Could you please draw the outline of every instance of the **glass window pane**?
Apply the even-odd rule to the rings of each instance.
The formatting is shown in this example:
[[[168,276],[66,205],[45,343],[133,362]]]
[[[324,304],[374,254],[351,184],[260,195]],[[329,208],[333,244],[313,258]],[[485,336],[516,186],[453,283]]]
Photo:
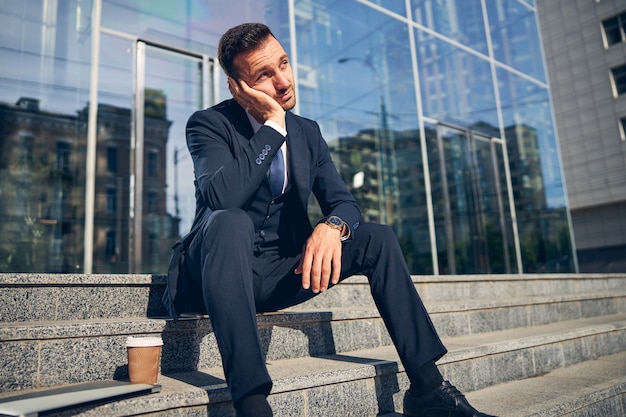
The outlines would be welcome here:
[[[202,107],[202,64],[198,58],[147,45],[145,49],[145,73],[141,74],[145,83],[144,146],[143,206],[141,272],[163,273],[167,271],[168,254],[173,243],[183,234],[190,230],[195,213],[195,196],[193,163],[188,151],[184,134],[187,121],[191,114]],[[212,68],[210,63],[207,73],[212,74]]]
[[[619,22],[619,18],[617,16],[610,19],[604,20],[602,23],[604,30],[607,43],[607,46],[610,46],[614,44],[618,43],[622,41],[621,30]]]
[[[441,121],[445,121],[462,126],[474,126],[479,130],[485,125],[489,125],[491,130],[498,129],[498,120],[490,66],[489,62],[437,38],[416,30],[417,52],[423,107],[425,116]]]
[[[489,273],[510,273],[510,263],[507,246],[508,238],[505,227],[506,220],[499,191],[501,186],[500,175],[504,176],[505,172],[498,172],[496,164],[497,155],[495,147],[489,139],[470,132],[472,140],[473,154],[473,189],[476,196],[476,222],[478,230],[477,235],[479,239],[473,243],[479,247],[481,256],[476,263],[481,266],[483,271]]]
[[[228,1],[213,1],[191,0],[183,2],[174,2],[167,0],[103,0],[102,9],[102,26],[108,28],[131,34],[140,38],[206,54],[216,56],[216,48],[220,37],[230,27],[243,22],[265,22],[278,38],[288,41],[288,16],[287,12],[288,2],[281,0],[239,0],[235,3]],[[284,44],[288,52],[288,43]]]
[[[504,151],[504,146],[500,144],[495,145],[496,170],[499,177],[500,185],[500,200],[502,204],[502,211],[503,215],[502,219],[503,225],[501,225],[503,242],[503,250],[509,251],[502,254],[506,261],[508,260],[508,264],[511,273],[519,273],[518,268],[516,251],[515,246],[515,236],[513,230],[513,225],[512,208],[510,203],[507,176],[507,171],[505,166]]]
[[[447,1],[435,0],[412,0],[411,2],[413,13],[413,18],[416,22],[458,42],[464,45],[472,48],[486,55],[488,52],[482,8],[480,0],[451,0]]]
[[[108,187],[110,188],[107,188],[106,201],[106,210],[111,213],[114,213],[117,207],[117,189],[112,187]]]
[[[106,256],[110,261],[114,262],[116,260],[114,259],[117,255],[117,253],[116,238],[115,231],[109,230],[106,233],[106,248],[105,250]]]
[[[2,195],[0,202],[0,272],[81,272],[83,260],[85,161],[85,149],[87,126],[86,114],[89,97],[91,39],[89,22],[91,2],[78,0],[45,3],[39,0],[27,0],[19,2],[0,2],[0,24],[2,31],[0,38],[0,110],[0,188]]]
[[[224,32],[235,25],[246,21],[251,22],[261,21],[269,26],[276,37],[280,39],[286,51],[290,52],[290,46],[288,6],[289,2],[282,0],[239,0],[235,3],[226,1],[191,0],[179,3],[173,3],[168,0],[103,0],[102,9],[102,26],[135,36],[142,39],[216,57],[219,39]],[[222,99],[230,97],[226,82],[216,85],[217,97]]]
[[[300,113],[319,122],[340,174],[360,204],[365,220],[387,223],[396,231],[412,273],[432,273],[432,267],[424,186],[413,71],[407,25],[373,9],[355,2],[317,1],[296,3],[298,50],[308,52],[299,56],[298,75]],[[319,220],[320,212],[312,209],[311,217]]]
[[[445,274],[492,273],[509,273],[514,270],[514,244],[511,226],[511,213],[504,199],[508,199],[506,173],[502,168],[501,145],[474,132],[441,125],[426,125],[431,184],[435,221],[439,267],[440,272]]]
[[[505,0],[492,0],[486,2],[494,56],[497,60],[543,82],[546,81],[541,45],[535,12],[517,1]]]
[[[97,149],[96,151],[98,160],[106,158],[106,166],[97,165],[96,170],[94,221],[93,273],[129,273],[128,253],[129,221],[130,154],[131,112],[133,85],[133,41],[102,33],[101,40],[99,78],[99,92]]]
[[[108,172],[113,174],[117,173],[117,159],[118,157],[117,152],[117,148],[111,146],[107,148],[107,170]]]
[[[478,237],[474,221],[475,194],[472,192],[471,183],[469,138],[466,131],[440,126],[432,126],[428,142],[433,202],[435,209],[435,220],[439,266],[440,272],[444,274],[452,274],[475,273],[483,268],[476,262],[479,251],[473,240]]]
[[[56,162],[56,168],[58,172],[66,174],[70,173],[71,169],[71,144],[64,142],[57,142]]]
[[[611,69],[616,94],[619,95],[626,93],[626,64],[618,67]]]
[[[148,152],[147,157],[148,157],[147,164],[147,176],[150,177],[156,177],[158,174],[159,167],[158,152]]]
[[[573,270],[573,257],[571,251],[571,245],[563,243],[564,236],[569,240],[565,190],[560,171],[558,146],[551,114],[548,90],[503,69],[497,71],[501,94],[505,137],[513,184],[513,192],[516,208],[524,268],[524,272],[561,272]]]
[[[370,2],[402,16],[406,16],[406,8],[404,0],[369,0]]]

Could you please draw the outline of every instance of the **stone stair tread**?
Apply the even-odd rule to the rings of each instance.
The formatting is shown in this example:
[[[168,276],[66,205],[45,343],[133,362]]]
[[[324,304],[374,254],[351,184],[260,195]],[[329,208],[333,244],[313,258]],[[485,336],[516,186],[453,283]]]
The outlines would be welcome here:
[[[544,343],[560,340],[564,337],[573,338],[592,334],[601,330],[610,331],[626,328],[626,312],[609,315],[598,316],[525,327],[458,336],[444,339],[449,350],[460,350],[480,345],[487,350],[491,350],[490,345],[500,345],[504,343],[521,348],[537,339],[542,339]]]
[[[490,308],[504,308],[514,306],[520,306],[569,301],[594,300],[626,296],[626,291],[613,291],[607,292],[597,292],[581,294],[568,294],[541,296],[532,296],[479,299],[475,299],[462,302],[456,301],[435,301],[425,302],[427,308],[431,314],[485,309]],[[335,319],[350,319],[374,317],[380,317],[375,305],[365,306],[334,306],[330,307],[310,306],[296,306],[273,313],[259,314],[259,324],[266,324],[306,322]],[[0,322],[0,332],[3,328],[22,327],[36,329],[52,326],[64,326],[71,327],[76,325],[90,323],[94,325],[112,323],[152,322],[170,320],[169,316],[142,317],[101,317],[65,320],[45,320],[10,322]],[[208,319],[208,315],[198,314],[182,314],[182,321],[193,319]]]
[[[610,404],[603,404],[602,411],[591,414],[584,414],[584,409],[587,405],[609,400],[617,396],[616,402],[617,410],[621,409],[619,396],[626,394],[626,351],[615,354],[557,369],[540,376],[503,383],[467,393],[466,397],[479,410],[489,412],[502,417],[550,417],[566,415],[580,411],[583,415],[621,415],[612,410]],[[400,417],[401,413],[388,413],[379,417]]]
[[[626,393],[626,351],[615,354],[587,361],[564,368],[560,368],[538,377],[514,381],[494,386],[472,393],[473,400],[477,405],[486,406],[490,404],[491,409],[502,416],[519,417],[552,416],[573,411],[585,404],[589,404],[590,397],[596,397],[593,402],[600,400],[608,394]],[[504,401],[494,402],[493,399],[507,399]],[[613,415],[611,412],[603,415]]]

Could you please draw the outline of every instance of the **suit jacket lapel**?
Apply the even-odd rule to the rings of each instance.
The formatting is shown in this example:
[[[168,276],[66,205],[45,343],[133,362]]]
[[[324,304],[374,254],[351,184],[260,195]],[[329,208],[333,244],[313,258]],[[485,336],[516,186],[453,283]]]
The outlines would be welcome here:
[[[288,155],[289,171],[289,181],[292,181],[298,191],[300,200],[305,208],[308,206],[308,198],[311,190],[310,186],[309,169],[311,161],[311,157],[305,133],[291,112],[286,112],[286,119]],[[249,140],[254,134],[252,127],[244,110],[235,100],[231,100],[230,103],[232,122],[239,134]]]
[[[290,180],[298,191],[300,200],[306,209],[308,202],[308,197],[311,191],[309,183],[310,180],[309,175],[310,158],[309,149],[306,136],[300,125],[291,113],[287,112],[286,116],[287,140]]]
[[[247,139],[250,139],[254,134],[252,127],[245,111],[234,99],[231,99],[229,105],[231,110],[230,114],[232,118],[231,122],[232,122],[237,132]]]

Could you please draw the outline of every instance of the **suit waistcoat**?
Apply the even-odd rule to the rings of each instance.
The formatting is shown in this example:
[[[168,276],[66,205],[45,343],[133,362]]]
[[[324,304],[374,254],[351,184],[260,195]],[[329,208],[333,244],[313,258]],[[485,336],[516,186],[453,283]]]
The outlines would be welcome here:
[[[279,240],[284,242],[286,235],[290,233],[290,217],[289,213],[295,209],[294,193],[291,192],[292,188],[289,182],[284,193],[276,198],[273,198],[268,181],[263,182],[256,195],[253,199],[247,211],[252,219],[255,227],[255,245],[280,247]]]

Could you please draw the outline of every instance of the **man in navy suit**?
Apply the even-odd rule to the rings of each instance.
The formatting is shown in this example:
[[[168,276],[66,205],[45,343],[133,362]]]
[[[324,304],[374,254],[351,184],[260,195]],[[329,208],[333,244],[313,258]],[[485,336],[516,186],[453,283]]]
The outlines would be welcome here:
[[[228,30],[221,39],[218,48],[219,61],[227,76],[232,99],[193,114],[186,125],[187,144],[194,163],[196,186],[196,216],[191,232],[174,247],[165,302],[174,318],[187,309],[208,311],[218,344],[227,381],[238,417],[273,415],[267,399],[272,383],[258,339],[256,314],[286,308],[311,298],[354,274],[364,274],[368,277],[373,297],[411,381],[411,386],[405,395],[404,414],[412,416],[481,416],[449,382],[444,381],[435,363],[446,351],[415,289],[395,235],[388,226],[362,222],[359,207],[336,171],[317,123],[290,113],[296,102],[293,74],[287,54],[266,25],[260,24],[243,24]],[[316,198],[325,217],[312,226],[306,212],[311,192]]]

